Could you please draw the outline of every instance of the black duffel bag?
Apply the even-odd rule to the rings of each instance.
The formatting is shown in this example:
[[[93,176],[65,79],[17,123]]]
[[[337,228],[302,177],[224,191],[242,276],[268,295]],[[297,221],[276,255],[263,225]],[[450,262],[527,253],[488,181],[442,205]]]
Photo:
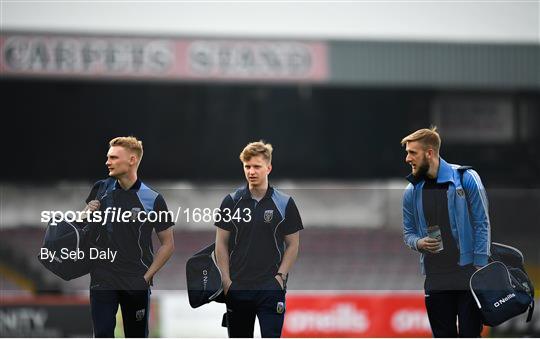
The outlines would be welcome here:
[[[489,264],[476,271],[470,278],[470,289],[483,317],[483,323],[489,326],[496,326],[516,316],[528,311],[527,322],[531,320],[534,309],[534,287],[524,269],[523,264],[523,256],[520,251],[510,246],[494,243],[492,245],[492,253]]]
[[[69,222],[64,220],[56,222],[53,218],[48,224],[38,259],[47,269],[64,280],[68,281],[85,275],[89,273],[92,267],[92,263],[89,257],[89,247],[95,244],[95,239],[99,233],[96,229],[98,225],[74,222]],[[96,199],[101,201],[107,195],[114,185],[115,179],[109,178],[102,183],[96,195]],[[42,257],[42,252],[44,248],[49,253],[55,253],[54,259],[46,258]],[[105,209],[105,206],[101,206],[100,209]],[[77,254],[82,252],[82,256]]]
[[[54,259],[46,258],[42,258],[40,253],[38,257],[39,261],[50,271],[66,281],[83,276],[89,273],[91,269],[91,260],[88,259],[88,237],[90,233],[89,228],[85,225],[65,221],[61,221],[54,225],[51,220],[47,228],[42,247],[50,253],[55,253]],[[75,253],[75,258],[61,258],[62,254],[68,256],[72,253]],[[76,258],[82,252],[83,258]]]
[[[192,308],[196,308],[212,301],[224,302],[223,290],[221,273],[217,265],[214,252],[215,248],[215,244],[210,245],[195,254],[186,262],[186,277],[189,302]]]

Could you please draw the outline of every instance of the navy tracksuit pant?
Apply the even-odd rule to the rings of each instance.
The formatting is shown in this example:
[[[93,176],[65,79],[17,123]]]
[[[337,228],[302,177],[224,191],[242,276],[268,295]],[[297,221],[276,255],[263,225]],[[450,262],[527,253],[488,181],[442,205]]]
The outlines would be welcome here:
[[[254,336],[254,330],[255,316],[259,321],[262,337],[269,337],[276,338],[280,337],[283,325],[285,312],[285,295],[286,291],[282,289],[278,281],[273,276],[271,279],[259,285],[253,286],[243,285],[240,283],[233,282],[226,297],[226,304],[227,308],[226,319],[229,337],[233,338]]]
[[[459,337],[475,338],[480,336],[482,329],[482,322],[481,315],[470,291],[462,290],[456,291],[426,291],[426,295],[425,302],[430,324],[434,337],[438,338]]]
[[[475,270],[473,265],[463,267],[460,271],[450,274],[433,274],[427,276],[424,284],[425,294],[425,303],[430,324],[434,337],[480,337],[481,332],[483,327],[481,314],[471,293],[468,287],[469,278]]]
[[[126,337],[148,337],[149,302],[150,290],[138,290],[130,291],[120,290],[90,289],[90,295],[91,311],[95,337],[114,337],[114,331],[116,324],[116,314],[120,304],[124,328],[124,333]]]

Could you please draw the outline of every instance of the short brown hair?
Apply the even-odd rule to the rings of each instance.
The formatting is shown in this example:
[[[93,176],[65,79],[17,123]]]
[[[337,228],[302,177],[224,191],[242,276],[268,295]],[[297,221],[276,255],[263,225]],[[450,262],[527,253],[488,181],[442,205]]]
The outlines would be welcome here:
[[[125,148],[135,153],[139,159],[139,160],[142,158],[143,154],[143,146],[142,141],[138,140],[136,137],[132,136],[127,136],[129,137],[118,137],[114,138],[111,140],[109,142],[110,147],[115,146],[120,146]]]
[[[253,157],[260,155],[262,155],[264,159],[271,163],[272,157],[273,148],[270,143],[266,143],[262,140],[256,142],[252,142],[245,146],[241,153],[239,157],[242,162],[249,161]]]
[[[404,146],[409,142],[419,141],[423,145],[425,149],[431,148],[438,154],[440,149],[441,143],[441,139],[437,131],[437,127],[434,126],[428,129],[426,128],[418,130],[409,135],[405,137],[401,140],[401,145]]]

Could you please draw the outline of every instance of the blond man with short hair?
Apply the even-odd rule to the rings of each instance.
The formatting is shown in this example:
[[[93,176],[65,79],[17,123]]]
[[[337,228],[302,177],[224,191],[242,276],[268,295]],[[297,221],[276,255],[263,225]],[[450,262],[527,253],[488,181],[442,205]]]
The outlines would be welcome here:
[[[222,278],[227,308],[227,324],[229,337],[253,337],[255,316],[258,316],[262,337],[281,337],[285,311],[285,294],[288,275],[297,257],[299,246],[299,231],[303,229],[302,221],[294,200],[290,197],[269,185],[268,177],[272,169],[272,145],[261,141],[249,143],[240,154],[247,186],[238,189],[225,197],[221,205],[221,220],[216,223],[216,255]]]
[[[173,224],[171,215],[159,212],[168,212],[167,206],[161,194],[144,184],[138,177],[137,173],[143,154],[143,142],[132,136],[114,138],[109,143],[106,162],[109,178],[97,182],[88,196],[86,210],[91,212],[102,211],[103,223],[93,225],[95,236],[94,247],[102,253],[114,253],[114,257],[101,257],[94,260],[91,272],[90,298],[95,337],[114,337],[117,310],[120,304],[126,337],[148,337],[148,329],[150,288],[155,275],[171,256],[174,250]],[[161,244],[154,256],[151,237],[154,230]],[[125,214],[130,219],[119,218]],[[152,212],[159,217],[151,216]],[[112,216],[113,210],[117,217]]]
[[[410,182],[404,193],[403,202],[403,228],[404,240],[407,246],[420,253],[422,272],[426,276],[424,285],[426,309],[434,337],[479,337],[482,329],[481,315],[469,290],[469,278],[476,269],[487,264],[490,253],[490,225],[486,192],[477,172],[470,167],[450,164],[440,157],[441,138],[435,127],[428,129],[420,129],[402,139],[401,143],[405,148],[407,154],[405,160],[411,167],[412,171],[407,178]]]

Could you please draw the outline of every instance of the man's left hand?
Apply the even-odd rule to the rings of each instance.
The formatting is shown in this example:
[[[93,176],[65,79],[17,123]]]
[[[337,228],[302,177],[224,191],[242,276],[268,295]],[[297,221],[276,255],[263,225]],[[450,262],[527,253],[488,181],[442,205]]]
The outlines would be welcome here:
[[[147,275],[146,273],[143,277],[145,281],[146,281],[148,285],[151,285],[152,283],[152,277],[147,276]]]
[[[278,282],[280,285],[282,290],[284,287],[284,282],[281,277],[282,276],[276,275],[275,278]]]

